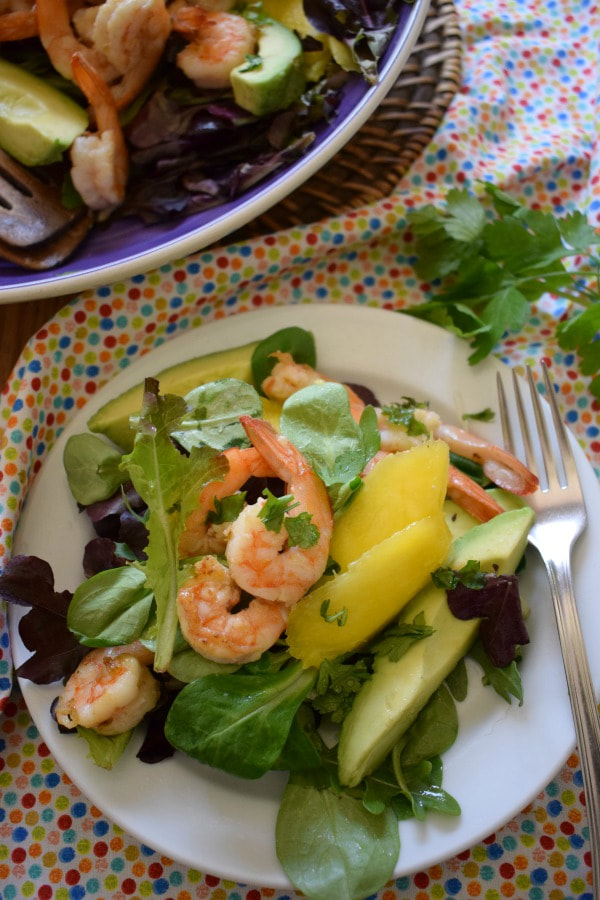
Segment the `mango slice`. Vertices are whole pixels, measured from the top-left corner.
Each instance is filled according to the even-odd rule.
[[[445,559],[451,540],[443,513],[439,511],[406,526],[374,546],[349,565],[347,571],[324,582],[304,597],[291,612],[287,630],[287,639],[291,655],[302,660],[305,666],[319,666],[322,661],[356,649],[366,642],[398,615],[405,604],[429,581],[430,575]]]
[[[383,458],[365,478],[363,486],[347,510],[336,520],[329,553],[344,571],[355,560],[376,544],[415,521],[440,511],[445,497],[448,477],[449,455],[448,445],[441,441],[428,441],[403,452],[391,454]]]

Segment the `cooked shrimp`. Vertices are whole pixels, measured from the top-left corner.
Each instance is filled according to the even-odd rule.
[[[460,428],[442,423],[434,430],[434,436],[446,442],[452,451],[461,456],[481,464],[484,472],[489,479],[500,487],[514,494],[521,495],[526,495],[534,492],[538,486],[538,479],[529,469],[508,451]]]
[[[365,475],[385,453],[402,451],[419,442],[433,437],[445,441],[456,454],[482,464],[484,473],[497,485],[513,494],[526,495],[536,490],[538,483],[537,477],[509,452],[462,429],[444,424],[436,412],[427,408],[414,407],[413,416],[425,426],[425,432],[419,435],[410,435],[405,427],[392,423],[381,409],[377,409],[379,431],[381,440],[380,451],[366,467]],[[289,353],[276,352],[277,364],[262,385],[264,393],[273,399],[284,400],[300,388],[316,382],[330,380],[309,366],[296,363]],[[452,466],[449,474],[448,495],[478,519],[484,521],[501,512],[502,508],[478,485]],[[348,388],[353,418],[359,420],[364,404],[356,393]]]
[[[158,65],[171,29],[171,19],[164,0],[107,0],[98,7],[92,34],[93,45],[97,51],[101,52],[122,77],[110,87],[118,109],[124,108],[138,95]]]
[[[209,12],[197,6],[185,6],[177,9],[172,19],[173,29],[188,39],[189,43],[177,56],[177,64],[188,78],[199,88],[214,89],[222,89],[229,87],[231,70],[244,63],[248,55],[254,54],[257,38],[256,27],[243,16],[221,11]]]
[[[72,145],[70,153],[72,162],[71,177],[74,185],[88,207],[95,210],[109,209],[119,205],[124,200],[128,169],[127,150],[114,100],[107,86],[90,63],[81,55],[76,53],[73,58],[72,67],[74,79],[93,107],[98,133],[87,133],[76,138]]]
[[[102,78],[108,80],[117,74],[103,55],[91,47],[86,46],[76,37],[71,26],[70,13],[67,0],[36,0],[36,12],[39,37],[53,67],[66,79],[73,80],[72,63],[73,55],[79,53],[91,64]]]
[[[164,0],[105,0],[101,5],[81,8],[73,15],[74,31],[66,0],[37,0],[37,20],[40,39],[55,69],[67,79],[73,80],[72,63],[74,54],[78,54],[94,67],[99,76],[109,85],[118,109],[124,108],[139,94],[160,60],[171,29],[171,21]]]
[[[479,484],[459,469],[450,464],[448,476],[447,496],[480,522],[485,522],[505,511],[503,507]]]
[[[226,556],[232,576],[237,585],[251,594],[268,600],[291,605],[298,601],[323,573],[327,565],[333,522],[332,514],[326,488],[299,451],[287,439],[280,435],[264,420],[243,416],[240,420],[255,448],[284,482],[297,505],[289,514],[293,516],[308,512],[319,533],[310,547],[290,546],[287,531],[283,526],[279,531],[269,530],[259,515],[265,501],[261,499],[256,504],[248,505],[231,525],[226,551]]]
[[[268,398],[282,402],[299,390],[312,384],[335,381],[320,373],[308,364],[297,363],[289,352],[275,351],[270,355],[277,360],[269,376],[264,379],[261,385],[262,390]],[[349,400],[351,413],[357,422],[364,409],[365,404],[356,393],[348,385],[344,384]]]
[[[36,36],[38,32],[36,12],[34,4],[28,0],[0,0],[0,43],[25,39]]]
[[[254,597],[246,607],[236,612],[235,607],[240,603],[240,590],[235,584],[228,569],[213,556],[207,556],[195,563],[195,573],[182,584],[177,594],[177,609],[182,633],[190,645],[204,657],[217,662],[243,664],[257,659],[277,641],[287,624],[288,610],[282,603],[275,603]]]
[[[201,491],[197,509],[187,517],[184,530],[180,537],[179,546],[179,556],[183,558],[187,556],[194,556],[206,553],[220,553],[225,551],[229,523],[224,526],[207,524],[207,518],[215,509],[215,502],[236,493],[252,477],[269,477],[274,475],[273,469],[252,446],[251,448],[234,448],[224,451],[223,456],[227,462],[228,468],[223,480],[211,482]]]
[[[55,711],[56,718],[59,724],[70,729],[78,725],[95,730],[104,735],[115,735],[135,727],[148,712],[158,704],[160,690],[159,685],[149,670],[154,655],[139,642],[128,645],[95,649],[85,656],[68,680],[58,701]]]
[[[435,412],[426,407],[416,407],[411,411],[415,421],[426,428],[424,433],[412,435],[406,427],[393,423],[381,409],[377,409],[377,417],[381,449],[390,452],[397,452],[405,450],[429,438],[441,423],[439,415]]]

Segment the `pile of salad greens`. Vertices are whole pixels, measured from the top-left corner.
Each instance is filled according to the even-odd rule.
[[[349,78],[364,78],[370,83],[376,82],[378,63],[398,23],[399,7],[407,0],[304,0],[304,11],[308,20],[321,34],[337,38],[349,49],[356,72],[348,73],[333,62],[315,82],[308,82],[304,94],[288,108],[269,115],[257,117],[235,105],[231,90],[207,91],[195,87],[176,66],[176,56],[184,44],[183,37],[171,33],[162,60],[148,86],[121,116],[130,157],[130,174],[125,202],[112,216],[136,216],[151,224],[169,217],[192,214],[235,199],[270,174],[300,157],[315,140],[319,127],[333,120],[342,97],[342,90]],[[56,73],[37,39],[2,44],[2,57],[42,78],[86,106],[76,86]],[[69,178],[58,165],[57,173],[63,180],[63,202],[72,206],[81,202]],[[234,9],[260,23],[261,3],[241,0]],[[318,40],[308,36],[302,40],[305,51],[319,50]]]
[[[377,658],[399,659],[413,643],[432,633],[423,622],[394,622],[361,651],[325,661],[319,668],[306,668],[288,652],[284,636],[256,661],[238,667],[207,661],[187,645],[178,626],[174,596],[195,560],[178,558],[178,538],[204,484],[224,476],[223,448],[249,445],[238,417],[261,414],[260,385],[274,363],[272,351],[280,346],[300,361],[317,366],[311,334],[294,326],[270,336],[258,344],[251,360],[256,387],[233,379],[201,385],[185,397],[162,395],[157,380],[146,379],[143,406],[135,420],[136,436],[132,452],[125,454],[99,436],[88,433],[72,435],[64,446],[64,463],[70,490],[96,531],[84,550],[83,568],[86,578],[73,593],[56,589],[50,564],[34,556],[15,556],[0,575],[0,598],[28,608],[19,623],[19,633],[31,656],[16,673],[41,685],[67,679],[90,648],[123,645],[139,639],[155,652],[155,674],[161,685],[161,703],[146,719],[146,732],[136,757],[154,764],[178,751],[238,777],[255,779],[274,769],[289,773],[278,815],[275,838],[279,860],[293,885],[314,900],[356,900],[376,891],[392,877],[400,851],[399,821],[433,811],[457,817],[460,804],[444,790],[442,755],[456,740],[458,728],[456,703],[468,694],[467,670],[464,659],[435,693],[384,763],[352,789],[339,784],[335,737],[360,687],[371,677]],[[375,412],[368,402],[360,422],[353,420],[344,386],[325,381],[300,391],[284,404],[280,431],[300,448],[327,487],[335,515],[347,507],[362,484],[360,473],[380,447]],[[435,574],[462,618],[488,616],[490,605],[511,610],[497,617],[471,650],[486,683],[507,701],[523,699],[518,667],[520,645],[527,642],[514,576],[484,575],[472,563],[459,572],[442,569]],[[77,726],[95,762],[108,769],[117,764],[133,733],[108,737]],[[268,496],[269,516],[281,526],[293,502],[277,480],[256,479],[246,485],[245,497]],[[395,408],[409,427],[415,401],[400,397]],[[238,514],[224,500],[215,510],[224,521]],[[491,593],[499,587],[513,604],[493,602]],[[323,608],[322,615],[336,629],[345,623]],[[304,521],[298,541],[310,539],[310,521]],[[336,571],[336,560],[330,560],[328,574]]]

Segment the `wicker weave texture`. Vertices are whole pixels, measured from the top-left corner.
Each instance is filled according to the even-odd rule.
[[[347,212],[388,196],[401,178],[432,138],[461,82],[461,36],[454,4],[445,0],[432,0],[422,32],[407,63],[392,89],[369,120],[334,158],[298,189],[243,230],[244,235],[257,235]]]

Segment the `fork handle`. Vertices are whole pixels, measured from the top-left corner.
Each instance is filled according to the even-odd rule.
[[[593,887],[594,895],[600,898],[600,717],[590,674],[589,665],[574,595],[569,554],[568,549],[564,559],[544,560],[548,571],[567,683],[573,715],[583,777],[592,861]]]

